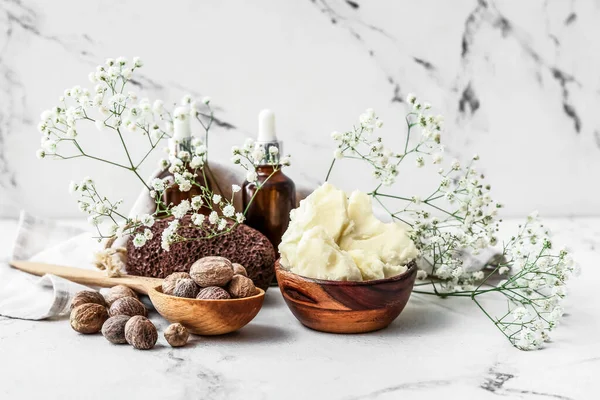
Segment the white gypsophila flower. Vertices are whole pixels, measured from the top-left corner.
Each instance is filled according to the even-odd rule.
[[[185,161],[189,160],[191,156],[189,152],[185,151],[180,151],[179,153],[178,151],[177,157],[181,160],[185,162]]]
[[[245,219],[245,217],[243,213],[239,212],[237,213],[236,214],[236,219],[237,223],[243,223]]]
[[[337,141],[341,139],[342,138],[342,134],[337,131],[333,131],[331,134],[331,137],[335,140]]]
[[[518,307],[513,310],[511,314],[515,322],[523,321],[525,319],[529,319],[530,315],[528,310],[524,307]]]
[[[157,191],[161,191],[165,190],[165,183],[162,179],[156,178],[154,178],[151,182],[150,184],[152,188]]]
[[[207,96],[206,96],[202,98],[202,103],[206,104],[207,105],[212,101],[211,97]]]
[[[192,96],[188,94],[184,95],[181,101],[181,105],[189,105],[192,101]]]
[[[240,185],[234,184],[232,186],[232,192],[235,193],[239,192],[241,189]]]
[[[188,200],[184,200],[178,205],[173,207],[171,210],[172,215],[177,219],[181,219],[191,208],[190,202]]]
[[[484,272],[482,271],[475,271],[477,272],[473,272],[473,278],[476,280],[482,280],[484,277]]]
[[[142,234],[136,234],[133,240],[133,243],[136,248],[139,248],[145,245],[147,238]]]
[[[207,148],[205,145],[199,145],[194,148],[194,153],[199,156],[202,156],[206,154]]]
[[[246,138],[245,142],[244,143],[244,148],[245,150],[249,150],[253,149],[254,145],[254,140],[251,138]]]
[[[41,149],[38,149],[36,152],[36,157],[39,159],[41,159],[45,158],[46,154],[45,150]]]
[[[284,166],[290,166],[291,164],[291,158],[288,156],[286,156],[280,159],[280,164]]]
[[[191,200],[191,205],[192,209],[196,210],[196,211],[200,209],[202,207],[203,203],[203,201],[202,196],[194,196]]]
[[[153,103],[152,108],[153,112],[157,113],[158,114],[162,114],[164,111],[164,102],[161,100],[155,100]]]
[[[260,163],[265,157],[265,153],[264,148],[260,147],[256,147],[253,152],[252,155],[253,161],[256,163]]]
[[[222,197],[221,195],[217,194],[213,194],[212,199],[213,203],[217,205],[221,203]]]
[[[175,176],[175,182],[177,183],[178,187],[181,192],[187,192],[191,190],[192,186],[192,182],[189,180],[185,178],[180,174],[176,173]]]
[[[176,241],[177,237],[177,232],[180,223],[178,219],[174,219],[176,220],[171,221],[165,230],[163,230],[161,237],[161,246],[164,250],[169,251],[170,249],[170,245]]]
[[[274,156],[278,154],[279,154],[279,149],[275,146],[269,146],[268,150],[270,155]]]
[[[437,164],[441,163],[443,159],[443,155],[440,153],[436,153],[432,155],[432,158],[433,164]]]
[[[343,152],[340,148],[336,148],[334,151],[334,158],[339,160],[340,159],[344,158],[344,156]]]
[[[416,166],[419,168],[423,167],[425,163],[424,160],[425,159],[421,156],[417,156],[416,161]]]
[[[151,240],[153,237],[154,236],[151,230],[149,229],[145,229],[144,232],[144,236],[147,240]]]
[[[147,227],[151,227],[154,225],[155,221],[154,217],[151,215],[147,214],[143,214],[143,215],[139,217],[139,221],[145,226]]]
[[[498,268],[498,273],[501,275],[506,274],[509,270],[509,268],[505,266]]]
[[[97,203],[95,207],[95,211],[99,214],[107,214],[108,210],[109,210],[107,206],[103,203]]]
[[[542,335],[540,331],[531,329],[527,327],[523,327],[517,336],[515,344],[519,349],[526,350],[533,350],[538,349],[542,346],[544,341]]]
[[[218,215],[216,211],[212,211],[209,215],[208,219],[210,223],[214,225],[215,224],[217,223],[219,219]]]
[[[191,161],[190,160],[189,166],[194,169],[197,169],[203,166],[204,162],[204,160],[202,157],[198,156],[194,156]]]
[[[412,199],[411,197],[412,202],[416,205],[420,205],[422,203],[422,199],[418,196],[412,196]]]
[[[227,220],[225,219],[220,219],[217,226],[218,230],[224,230],[227,225]]]
[[[233,205],[229,204],[222,209],[224,217],[228,217],[230,218],[234,216],[235,212],[235,208]]]
[[[428,275],[426,271],[422,270],[419,270],[418,269],[416,278],[420,280],[426,279]]]
[[[191,220],[193,224],[197,226],[201,226],[204,222],[205,218],[205,215],[201,214],[194,214],[191,216]]]
[[[139,68],[143,66],[143,61],[139,58],[141,57],[134,57],[132,61],[133,65],[137,68]]]
[[[201,138],[197,137],[193,137],[191,141],[191,144],[193,148],[195,148],[199,146],[203,145],[203,140]]]
[[[247,172],[246,176],[246,180],[249,182],[256,182],[258,178],[258,176],[255,170],[251,170]]]
[[[378,119],[375,123],[375,126],[378,128],[382,128],[383,126],[383,121]]]
[[[451,168],[454,170],[460,170],[461,168],[460,162],[457,160],[453,160],[452,165],[451,163]]]
[[[89,223],[94,226],[97,226],[99,224],[99,220],[97,216],[91,216],[89,217],[88,218],[88,223]]]
[[[78,185],[75,181],[71,181],[68,189],[71,194],[75,193],[78,189]]]
[[[407,103],[411,104],[411,105],[415,104],[416,100],[416,96],[412,94],[408,94],[406,99]]]

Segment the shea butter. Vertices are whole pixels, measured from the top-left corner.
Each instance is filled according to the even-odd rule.
[[[406,264],[417,257],[418,252],[404,225],[395,222],[385,223],[376,218],[373,214],[371,199],[367,194],[355,190],[348,199],[345,193],[326,182],[300,203],[299,207],[291,212],[289,226],[283,237],[279,247],[282,266],[297,274],[318,279],[360,281],[386,278],[406,272]]]

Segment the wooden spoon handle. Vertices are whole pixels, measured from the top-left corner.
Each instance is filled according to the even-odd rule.
[[[147,294],[149,288],[158,286],[162,284],[163,279],[127,275],[119,277],[108,277],[105,273],[98,271],[54,265],[42,263],[23,261],[11,261],[10,265],[15,268],[38,276],[42,276],[46,274],[53,274],[77,283],[88,285],[104,287],[112,287],[121,284],[129,287],[139,293]]]

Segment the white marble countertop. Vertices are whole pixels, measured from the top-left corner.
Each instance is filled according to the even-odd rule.
[[[263,308],[254,321],[237,333],[221,337],[195,337],[187,347],[175,349],[169,347],[162,336],[166,323],[156,312],[150,316],[160,331],[158,345],[152,351],[137,351],[129,346],[111,345],[100,335],[85,336],[75,333],[65,319],[38,322],[0,318],[0,399],[101,399],[297,399],[416,399],[451,398],[496,399],[500,396],[523,399],[597,399],[595,379],[600,372],[600,297],[594,297],[595,283],[600,277],[600,218],[548,220],[547,225],[555,231],[555,241],[569,245],[582,268],[582,276],[571,282],[567,313],[549,345],[541,351],[525,352],[514,349],[468,299],[440,299],[415,294],[400,317],[385,330],[364,335],[337,335],[315,332],[300,325],[288,310],[276,288],[269,289]],[[16,229],[16,221],[0,221],[0,260],[8,256],[10,241]]]

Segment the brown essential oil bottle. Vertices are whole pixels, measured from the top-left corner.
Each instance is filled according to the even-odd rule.
[[[211,190],[210,183],[203,173],[207,167],[206,164],[195,171],[188,165],[186,171],[192,174],[197,174],[194,178],[196,185],[193,185],[189,191],[181,191],[175,181],[175,177],[169,168],[162,171],[156,177],[162,179],[167,178],[168,185],[163,194],[163,202],[167,205],[171,204],[175,206],[180,204],[183,200],[190,200],[194,197],[202,194],[201,187],[205,187]],[[183,150],[193,157],[195,153],[194,139],[191,133],[189,110],[184,107],[178,107],[174,112],[173,128],[174,128],[173,138],[169,140],[170,155],[177,158]],[[198,212],[207,215],[210,211],[209,207],[202,206]],[[159,213],[159,216],[165,216],[165,213]]]
[[[270,240],[278,254],[277,248],[281,241],[282,236],[288,227],[290,211],[296,207],[296,192],[294,182],[282,172],[279,160],[282,150],[282,143],[278,141],[275,132],[275,119],[272,110],[263,110],[259,115],[259,132],[255,146],[264,150],[265,158],[259,165],[257,172],[257,183],[245,181],[242,190],[244,211],[247,207],[246,218],[246,224],[262,233]],[[257,192],[257,184],[261,186]],[[274,152],[271,148],[278,149]]]

